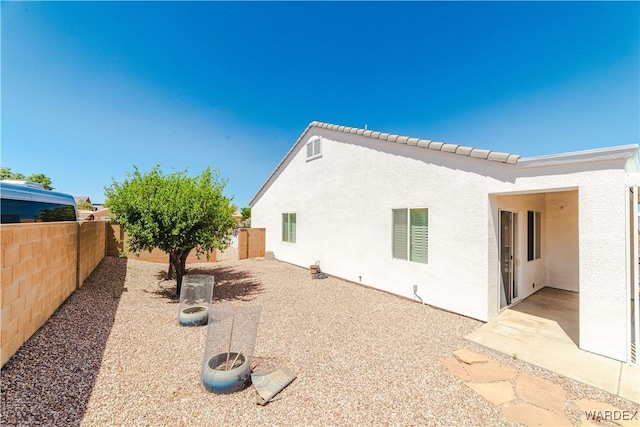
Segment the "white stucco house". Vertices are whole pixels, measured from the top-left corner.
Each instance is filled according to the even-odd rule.
[[[631,145],[527,158],[512,154],[312,121],[251,201],[253,226],[266,228],[266,250],[273,253],[277,259],[304,267],[319,261],[323,272],[415,300],[415,290],[425,303],[487,322],[505,308],[546,286],[579,293],[579,346],[583,349],[631,364],[639,334],[638,295],[638,233],[637,214],[640,159],[637,145]]]

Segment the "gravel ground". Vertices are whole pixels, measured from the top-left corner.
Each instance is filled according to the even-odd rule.
[[[312,280],[308,270],[277,261],[245,260],[190,265],[190,272],[215,274],[214,301],[263,306],[254,358],[254,368],[270,370],[287,364],[298,378],[283,391],[283,398],[264,407],[255,405],[256,392],[252,387],[231,395],[208,394],[200,385],[200,370],[206,327],[180,327],[177,322],[178,302],[173,295],[174,283],[164,280],[166,265],[106,257],[80,290],[75,292],[1,370],[2,425],[11,425],[263,425],[362,425],[366,424],[437,425],[515,425],[503,417],[501,409],[482,398],[444,368],[439,360],[460,348],[468,348],[503,364],[560,384],[568,392],[566,416],[579,426],[580,410],[572,401],[583,398],[597,399],[628,411],[640,408],[629,401],[470,343],[462,337],[481,326],[480,322],[337,279]]]

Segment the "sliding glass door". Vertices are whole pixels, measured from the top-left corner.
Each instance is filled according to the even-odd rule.
[[[517,214],[513,212],[501,210],[499,223],[500,233],[500,278],[501,282],[500,291],[500,309],[508,307],[514,300],[518,298],[518,293],[516,277],[516,258],[515,254],[517,231]]]

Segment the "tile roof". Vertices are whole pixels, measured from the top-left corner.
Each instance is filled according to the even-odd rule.
[[[264,183],[249,203],[250,206],[254,203],[268,184],[274,177],[289,156],[305,136],[309,130],[313,127],[341,132],[349,134],[354,134],[399,144],[403,144],[421,147],[421,148],[445,152],[497,162],[509,164],[516,164],[521,156],[509,153],[500,152],[496,152],[489,150],[451,144],[412,137],[404,136],[365,129],[332,124],[323,122],[313,121],[307,127],[301,134],[294,144]]]
[[[312,121],[302,135],[304,135],[309,128],[314,127],[352,134],[361,135],[368,137],[387,141],[400,144],[412,145],[428,149],[440,151],[503,163],[516,164],[518,160],[521,156],[509,153],[499,152],[471,147],[445,143],[435,141],[403,136],[365,129],[344,126],[321,122]]]

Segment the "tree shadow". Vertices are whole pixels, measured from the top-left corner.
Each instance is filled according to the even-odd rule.
[[[85,281],[83,287],[72,294],[53,314],[43,326],[30,337],[1,370],[2,425],[56,425],[79,426],[84,416],[91,393],[98,375],[107,341],[112,328],[122,292],[126,291],[125,284],[127,265],[127,258],[106,257]]]
[[[146,291],[166,299],[171,303],[175,304],[179,303],[180,299],[175,290],[176,284],[175,286],[175,281],[172,281],[172,288],[166,288],[160,285],[157,290],[151,291]]]
[[[262,292],[263,288],[261,281],[251,274],[244,271],[240,271],[228,266],[222,266],[216,263],[209,263],[198,265],[187,269],[187,274],[201,274],[214,275],[215,279],[213,298],[214,302],[219,301],[232,301],[236,300],[245,301],[250,301],[254,298],[252,296]],[[158,281],[158,286],[152,290],[145,291],[166,299],[171,303],[179,303],[180,298],[176,293],[176,284],[175,279],[168,280],[166,271],[160,271],[154,276]]]
[[[158,281],[157,286],[153,291],[145,290],[145,292],[149,292],[166,299],[171,303],[179,303],[180,298],[176,293],[176,279],[168,279],[167,272],[168,266],[167,269],[161,270],[156,273],[155,277]]]
[[[219,301],[231,301],[235,300],[246,301],[251,301],[258,294],[263,291],[263,285],[261,281],[253,275],[245,271],[240,271],[228,266],[222,266],[219,264],[210,264],[212,265],[194,267],[188,270],[188,274],[213,274],[215,278],[213,297],[214,302]]]

